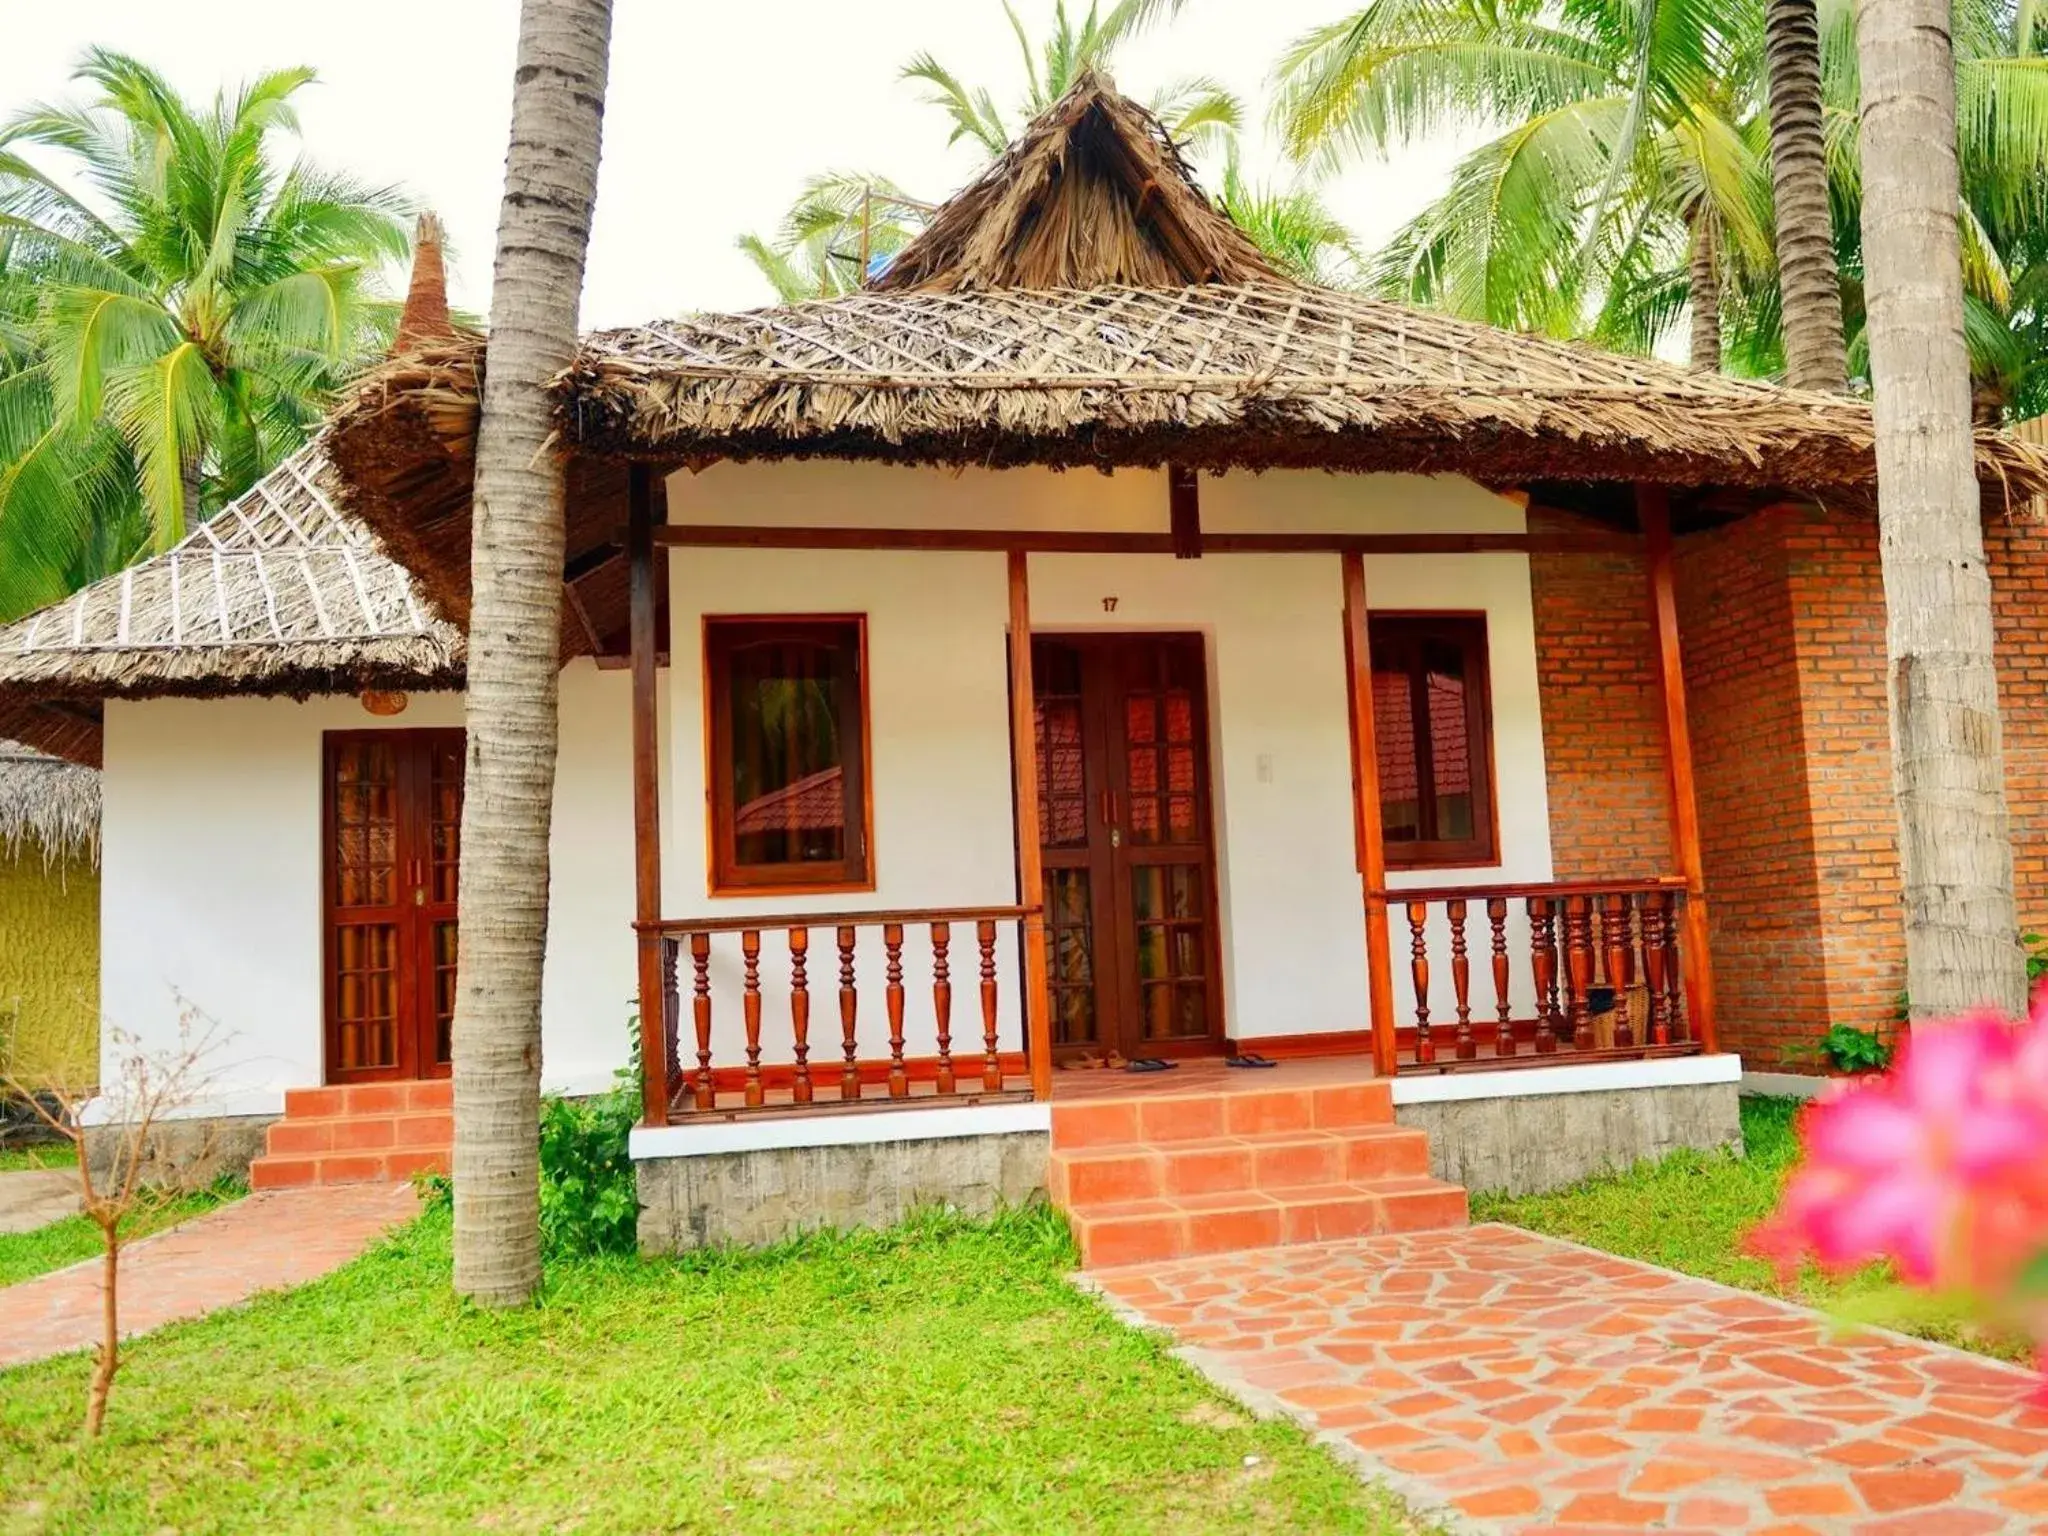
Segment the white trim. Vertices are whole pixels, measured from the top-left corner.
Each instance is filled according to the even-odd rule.
[[[1839,1078],[1815,1074],[1757,1071],[1744,1071],[1740,1081],[1740,1090],[1744,1095],[1786,1097],[1809,1100],[1818,1096]]]
[[[1738,1082],[1742,1077],[1740,1057],[1732,1053],[1701,1055],[1396,1077],[1392,1085],[1393,1105],[1418,1104]]]
[[[689,1157],[794,1147],[837,1146],[1051,1131],[1051,1105],[1043,1102],[962,1105],[865,1113],[801,1114],[769,1117],[755,1116],[713,1123],[634,1128],[630,1137],[630,1156],[635,1160]]]

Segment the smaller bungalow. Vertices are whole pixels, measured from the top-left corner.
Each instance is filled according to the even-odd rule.
[[[1049,1189],[1095,1263],[1463,1220],[1463,1186],[1536,1189],[1668,1147],[1732,1141],[1742,1065],[1809,1065],[1830,1021],[1881,1022],[1898,987],[1899,936],[1869,407],[1490,329],[1283,278],[1204,193],[1156,120],[1088,75],[858,294],[737,314],[700,314],[590,337],[557,389],[568,490],[543,1079],[567,1092],[605,1086],[638,1019],[646,1097],[635,1137],[648,1250],[892,1216],[920,1198],[979,1205]],[[0,631],[0,729],[105,769],[104,982],[109,1016],[148,1032],[189,999],[240,1042],[212,1115],[272,1119],[258,1184],[401,1175],[444,1156],[458,912],[471,475],[483,348],[421,305],[407,346],[306,449],[175,550]],[[2048,485],[2041,452],[1990,432],[1979,437],[2026,916],[2048,926],[2047,709],[2039,704],[2044,535],[2007,512]]]
[[[0,739],[0,1069],[27,1087],[90,1088],[99,1078],[99,1009],[100,785],[97,770],[41,753],[14,741]]]

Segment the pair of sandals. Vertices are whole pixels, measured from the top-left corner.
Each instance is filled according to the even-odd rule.
[[[1126,1062],[1124,1069],[1128,1073],[1143,1074],[1169,1071],[1178,1068],[1178,1062],[1162,1058],[1135,1058]],[[1252,1053],[1241,1053],[1224,1059],[1226,1067],[1237,1069],[1270,1069],[1279,1065],[1275,1060]]]

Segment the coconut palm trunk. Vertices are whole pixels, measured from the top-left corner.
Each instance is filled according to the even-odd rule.
[[[1694,371],[1719,372],[1721,362],[1720,304],[1721,298],[1719,243],[1712,207],[1703,197],[1695,205],[1692,215],[1689,287],[1691,322],[1689,365]]]
[[[1956,85],[1948,0],[1863,0],[1857,25],[1862,84],[1863,233],[1875,421],[1893,755],[1905,897],[1908,988],[1915,1017],[1935,1017],[1987,1002],[2017,1012],[2025,1003],[2024,963],[2017,937],[1991,610],[1973,453],[1957,222]]]
[[[549,382],[573,357],[590,222],[595,199],[611,22],[611,0],[523,0],[475,468],[471,616],[468,645],[467,777],[463,817],[457,1002],[453,1028],[454,1088],[455,1289],[484,1304],[513,1307],[531,1299],[540,1278],[538,1159],[541,987],[549,892],[549,840],[558,733],[558,642],[562,593],[564,468],[553,447]]]
[[[1847,389],[1846,348],[1825,156],[1820,38],[1816,0],[1767,0],[1766,28],[1776,240],[1788,382],[1793,386],[1840,393]]]

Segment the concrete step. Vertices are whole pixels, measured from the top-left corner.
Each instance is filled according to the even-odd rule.
[[[420,1174],[446,1174],[449,1170],[451,1152],[447,1149],[414,1148],[377,1153],[343,1153],[305,1156],[265,1154],[250,1163],[250,1186],[254,1191],[302,1186],[404,1181]]]
[[[1468,1218],[1465,1190],[1422,1175],[1265,1190],[1222,1191],[1201,1195],[1070,1206],[1068,1212],[1085,1268],[1167,1261],[1240,1250],[1463,1226]]]
[[[1050,1156],[1048,1184],[1054,1202],[1065,1209],[1110,1202],[1203,1195],[1234,1190],[1264,1190],[1358,1182],[1430,1173],[1427,1134],[1398,1125],[1374,1125],[1346,1128],[1143,1144],[1125,1143],[1055,1150]]]
[[[1391,1085],[1383,1079],[1363,1082],[1176,1092],[1159,1086],[1125,1095],[1089,1097],[1053,1102],[1051,1134],[1055,1151],[1124,1144],[1156,1145],[1168,1142],[1353,1129],[1393,1123]]]

